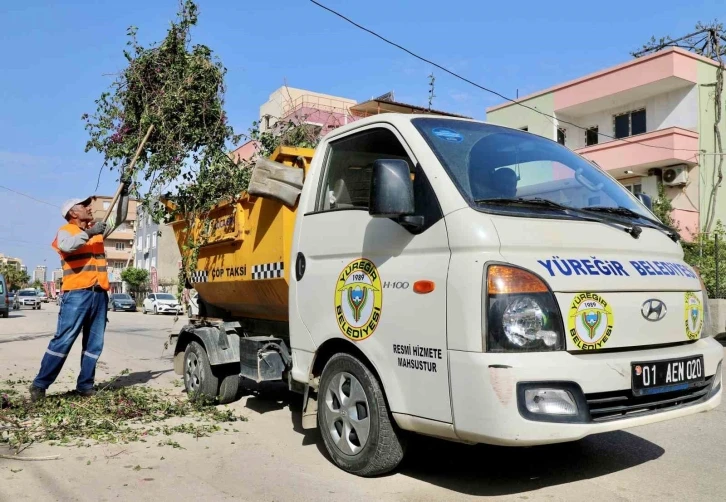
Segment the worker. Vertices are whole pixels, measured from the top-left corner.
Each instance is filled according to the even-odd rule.
[[[116,212],[115,225],[108,225],[103,221],[94,222],[91,204],[93,197],[82,199],[70,199],[62,204],[61,213],[67,223],[60,228],[51,246],[60,254],[63,273],[62,294],[57,331],[44,354],[39,372],[30,387],[31,400],[36,401],[43,398],[48,387],[55,382],[78,335],[83,332],[81,366],[76,386],[76,393],[86,397],[95,395],[94,384],[96,365],[102,351],[106,324],[109,283],[104,248],[104,239],[127,218],[129,182],[124,182]]]

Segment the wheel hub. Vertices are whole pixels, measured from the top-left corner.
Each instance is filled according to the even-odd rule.
[[[364,389],[356,377],[349,373],[339,373],[332,378],[325,392],[324,415],[325,421],[324,425],[328,430],[337,448],[346,455],[356,455],[365,447],[370,433],[370,423],[369,404]]]
[[[190,352],[187,359],[186,366],[186,373],[188,389],[186,390],[191,390],[195,391],[199,389],[200,385],[201,378],[201,374],[199,361],[196,355],[192,352]]]

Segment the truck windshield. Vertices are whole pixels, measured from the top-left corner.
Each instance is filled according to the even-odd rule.
[[[623,208],[633,211],[634,215],[651,220],[655,217],[621,185],[592,164],[562,145],[548,139],[521,131],[477,122],[436,118],[416,118],[411,121],[428,143],[464,197],[476,209],[510,214],[555,213],[567,208],[585,209],[594,207]],[[529,199],[533,203],[521,203]],[[519,203],[509,205],[506,201]]]

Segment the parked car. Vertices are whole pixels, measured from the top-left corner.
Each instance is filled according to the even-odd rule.
[[[109,300],[108,309],[114,311],[114,312],[118,310],[136,312],[136,305],[133,299],[127,294],[123,294],[115,293],[117,294],[112,294]]]
[[[155,315],[161,313],[171,313],[178,314],[183,311],[181,304],[178,301],[172,294],[166,293],[149,293],[142,303],[142,313],[153,312]]]
[[[199,316],[198,293],[195,289],[190,289],[186,298],[186,303],[185,308],[188,316],[191,317]]]
[[[9,311],[12,305],[9,293],[7,290],[7,285],[4,276],[0,273],[0,314],[3,318],[7,318],[9,315]]]
[[[35,310],[41,310],[41,300],[39,299],[36,291],[32,289],[25,289],[19,291],[16,296],[15,309],[19,309],[23,307],[30,307]]]
[[[45,292],[43,291],[38,291],[37,294],[37,298],[43,303],[47,303],[50,301],[49,300]]]

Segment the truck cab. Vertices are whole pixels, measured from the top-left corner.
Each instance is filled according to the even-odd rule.
[[[713,409],[720,403],[723,349],[710,335],[705,288],[694,270],[684,262],[677,234],[659,221],[649,209],[647,198],[638,199],[604,171],[556,142],[526,132],[469,120],[426,115],[383,114],[346,125],[326,135],[309,164],[295,212],[291,243],[279,269],[257,279],[286,278],[288,313],[279,373],[304,394],[303,427],[319,427],[328,452],[339,467],[360,475],[374,475],[393,469],[401,461],[412,432],[458,441],[520,446],[570,441],[592,434],[641,425]],[[260,351],[264,339],[246,343]]]

